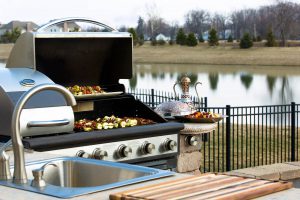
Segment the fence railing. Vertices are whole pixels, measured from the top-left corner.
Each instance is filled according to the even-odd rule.
[[[200,110],[204,110],[222,114],[228,116],[219,122],[216,130],[209,134],[204,134],[202,137],[203,144],[201,149],[203,156],[201,170],[203,172],[220,172],[249,167],[291,161],[298,161],[300,152],[299,145],[299,115],[300,111],[299,108],[300,104],[293,103],[285,105],[249,106],[232,107],[229,105],[222,107],[207,107],[207,98],[202,98],[200,102],[195,98],[193,98],[194,104],[198,106]],[[175,94],[152,90],[141,90],[127,91],[136,97],[153,108],[163,102],[176,99],[174,95]]]
[[[152,89],[133,89],[135,90],[129,89],[128,92],[129,93],[133,95],[138,99],[149,106],[154,109],[156,106],[164,102],[174,100],[178,100],[178,97],[175,97],[175,94],[170,92],[166,92]],[[197,97],[193,96],[191,96],[191,99],[195,106],[197,108],[204,109],[202,108],[207,107],[207,98],[205,97],[200,99],[200,102]]]
[[[228,106],[220,108],[204,108],[209,111],[221,113],[228,116],[223,121],[219,122],[217,130],[210,134],[203,135],[204,142],[202,149],[204,155],[203,162],[202,171],[212,171],[216,172],[223,171],[228,171],[236,169],[290,161],[294,161],[299,159],[299,104],[292,103],[287,105],[253,106],[234,107]]]

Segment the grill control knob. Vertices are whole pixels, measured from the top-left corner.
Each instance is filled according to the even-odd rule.
[[[122,144],[122,145],[119,146],[117,150],[117,155],[119,158],[123,158],[128,157],[132,154],[132,148],[128,146]]]
[[[198,144],[198,140],[197,137],[193,136],[186,136],[185,139],[186,143],[190,146],[196,146]]]
[[[102,150],[99,148],[95,148],[92,154],[92,157],[96,159],[103,160],[106,156],[107,158],[108,154],[107,151],[103,150]]]
[[[164,147],[166,151],[173,150],[171,151],[175,150],[176,146],[177,148],[177,142],[168,138],[168,139],[165,140],[163,144]]]
[[[141,149],[140,147],[142,154],[152,154],[152,153],[155,149],[155,145],[151,143],[147,142],[145,142],[141,145]]]
[[[86,152],[82,150],[79,150],[76,154],[77,157],[88,158],[90,158],[90,155]]]

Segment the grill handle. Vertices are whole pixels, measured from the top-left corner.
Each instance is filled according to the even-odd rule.
[[[36,30],[36,32],[45,32],[47,28],[48,28],[54,25],[61,23],[73,21],[82,22],[90,23],[91,24],[95,24],[95,25],[103,27],[112,32],[119,32],[116,29],[109,26],[105,24],[89,18],[73,17],[69,17],[71,18],[66,18],[54,20],[44,25],[43,25]]]
[[[31,121],[27,123],[27,127],[49,127],[58,126],[62,126],[70,124],[70,121],[66,119],[61,119],[63,120],[58,120],[42,121]]]

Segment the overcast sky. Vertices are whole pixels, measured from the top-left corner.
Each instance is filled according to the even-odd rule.
[[[0,23],[7,23],[12,20],[33,21],[39,24],[45,23],[52,19],[67,17],[89,17],[108,24],[115,27],[120,27],[121,25],[132,26],[136,26],[138,15],[146,18],[146,14],[150,8],[156,7],[155,11],[168,22],[176,22],[183,23],[184,16],[189,10],[196,9],[205,9],[212,13],[218,12],[225,14],[229,13],[232,11],[245,8],[257,8],[264,5],[268,5],[274,3],[274,0],[50,0],[46,1],[42,0],[0,0]],[[300,0],[293,0],[296,2],[300,2]]]

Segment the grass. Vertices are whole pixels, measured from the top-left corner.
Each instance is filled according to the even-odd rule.
[[[213,65],[243,65],[286,66],[300,66],[300,47],[255,47],[248,49],[242,49],[232,46],[225,45],[217,47],[210,47],[205,44],[198,45],[197,47],[191,47],[175,45],[153,46],[147,44],[142,45],[144,46],[134,47],[134,62],[136,63],[179,64],[190,64]]]
[[[239,49],[237,43],[232,44],[224,43],[217,47],[210,47],[206,44],[199,44],[198,46],[194,47],[181,46],[177,45],[151,46],[148,42],[143,45],[138,47],[134,47],[133,54],[134,63],[169,64],[189,64],[212,65],[239,65],[262,66],[300,66],[300,47],[263,47],[259,42],[255,47],[248,49]],[[0,44],[0,60],[7,59],[14,44]]]
[[[13,44],[0,44],[0,60],[4,60],[8,59],[10,52],[13,46]]]
[[[274,126],[240,125],[235,124],[232,128],[231,137],[231,170],[262,165],[284,162],[290,161],[290,153],[291,141],[290,136],[291,132],[289,127]],[[203,152],[201,171],[225,171],[226,165],[226,157],[225,159],[226,152],[225,130],[220,123],[219,130],[219,135],[217,131],[209,135],[208,141],[203,143],[201,151]],[[296,160],[300,152],[299,146],[300,142],[299,134],[300,129],[296,130],[297,135],[296,140],[296,149],[299,149],[296,153]]]

